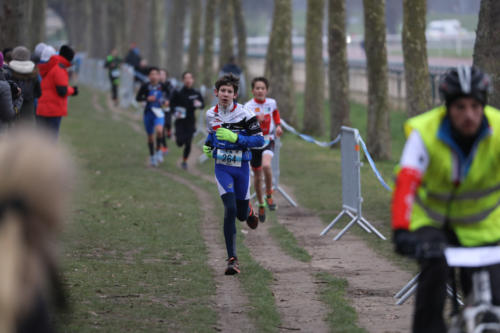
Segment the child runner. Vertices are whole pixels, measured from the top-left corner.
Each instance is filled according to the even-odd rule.
[[[194,82],[194,78],[191,72],[185,72],[182,74],[183,84],[181,90],[173,92],[170,102],[170,107],[175,117],[175,128],[176,144],[180,147],[184,145],[182,168],[187,170],[187,162],[191,149],[191,141],[196,130],[195,125],[195,109],[203,109],[204,105],[204,101],[201,93],[193,88]]]
[[[162,108],[165,102],[163,85],[160,84],[160,80],[159,69],[156,67],[151,67],[148,73],[149,83],[144,83],[140,88],[135,99],[138,101],[147,101],[146,105],[144,109],[144,123],[147,136],[150,155],[150,165],[156,167],[159,163],[163,162],[163,152],[161,151],[162,143],[164,120],[164,114]],[[156,134],[156,153],[155,151],[154,142],[155,132]]]
[[[267,98],[267,94],[269,86],[268,80],[264,77],[257,77],[252,80],[251,86],[254,98],[246,103],[245,107],[253,111],[259,121],[265,140],[265,146],[261,148],[252,150],[252,157],[251,164],[254,174],[254,185],[259,205],[259,221],[265,222],[265,204],[263,199],[262,186],[262,170],[264,174],[266,192],[266,201],[270,210],[275,210],[276,206],[273,200],[272,195],[273,191],[271,161],[274,154],[274,135],[279,138],[283,132],[280,123],[280,115],[278,110],[276,101],[271,98]]]
[[[239,79],[231,74],[227,74],[217,80],[215,84],[215,94],[218,99],[218,104],[207,111],[206,117],[209,134],[203,149],[207,156],[215,158],[215,176],[220,195],[225,208],[224,219],[224,234],[228,257],[227,267],[225,271],[226,276],[240,273],[236,252],[236,228],[235,221],[236,217],[241,221],[246,220],[249,227],[254,230],[258,225],[258,219],[249,202],[250,192],[250,176],[249,163],[252,154],[249,148],[263,146],[264,140],[259,124],[254,114],[242,105],[235,102],[237,96]]]

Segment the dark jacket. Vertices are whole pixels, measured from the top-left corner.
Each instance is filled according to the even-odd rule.
[[[11,89],[9,83],[3,78],[3,74],[0,74],[1,78],[0,79],[0,131],[2,131],[7,125],[16,115],[13,104],[12,97]]]
[[[41,89],[40,82],[38,79],[38,72],[36,68],[32,71],[28,73],[24,73],[16,71],[16,67],[10,66],[6,72],[6,78],[16,83],[19,87],[21,89],[23,101],[22,105],[19,111],[19,118],[26,120],[34,120],[35,112],[35,100],[41,96]]]

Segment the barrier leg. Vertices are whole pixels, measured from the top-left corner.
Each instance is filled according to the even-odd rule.
[[[298,207],[297,203],[278,185],[277,188],[277,189],[288,202],[294,207]]]
[[[447,293],[450,298],[453,299],[454,295],[453,290],[451,286],[447,284]],[[460,306],[463,306],[464,304],[460,295],[457,292],[457,301]]]
[[[359,226],[363,228],[366,232],[371,233],[373,232],[369,229],[369,227],[364,224],[359,218],[357,221],[357,222]],[[347,210],[346,212],[350,217],[354,219],[355,217],[355,215],[351,213],[351,212]]]
[[[350,221],[333,239],[335,241],[336,241],[342,237],[348,230],[352,225],[358,221],[358,217],[356,217]]]
[[[346,210],[343,210],[325,229],[320,233],[320,236],[324,236],[338,221],[346,212]]]
[[[361,216],[361,220],[380,238],[384,240],[386,240],[386,237],[381,234],[376,228],[365,219],[362,217]]]
[[[400,299],[396,302],[396,305],[401,305],[406,302],[406,301],[409,297],[415,293],[418,285],[418,283],[415,283],[406,293],[402,295]]]
[[[394,298],[399,298],[412,286],[417,283],[420,273],[419,273],[413,277],[403,288],[394,295]]]

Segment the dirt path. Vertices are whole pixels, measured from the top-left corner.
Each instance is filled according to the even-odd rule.
[[[213,328],[219,332],[235,332],[234,323],[238,323],[239,332],[255,332],[255,328],[252,322],[247,315],[249,311],[248,306],[248,300],[246,296],[243,292],[238,279],[231,276],[227,276],[223,275],[225,264],[226,251],[221,236],[220,224],[215,217],[214,206],[211,196],[208,192],[182,177],[160,169],[152,169],[182,185],[186,186],[196,194],[198,201],[201,205],[199,208],[202,213],[202,226],[201,230],[208,252],[208,263],[213,271],[213,276],[216,287],[216,293],[213,301],[217,315],[217,326]],[[137,122],[140,118],[132,114],[127,112],[113,105],[111,101],[107,98],[107,107],[114,115],[113,119],[127,123],[135,132],[142,133],[141,127]],[[93,102],[96,109],[102,108],[94,97]]]
[[[408,332],[412,318],[413,300],[409,301],[400,307],[396,305],[393,296],[412,276],[407,272],[403,271],[369,248],[362,239],[354,235],[349,231],[338,241],[331,240],[338,230],[332,231],[323,237],[318,236],[325,226],[319,218],[307,210],[301,207],[295,208],[290,205],[277,193],[277,201],[280,208],[278,212],[278,222],[282,224],[293,233],[300,243],[313,257],[311,264],[314,270],[328,271],[335,276],[344,278],[348,280],[348,295],[358,314],[359,325],[369,332],[379,333],[388,332]],[[291,193],[290,189],[286,189],[287,193]]]
[[[327,312],[323,303],[318,300],[317,287],[311,274],[311,269],[310,265],[291,258],[281,250],[280,246],[272,239],[268,231],[269,223],[259,224],[258,230],[251,230],[243,223],[238,222],[242,229],[246,231],[245,244],[249,249],[252,256],[258,263],[273,274],[274,282],[271,287],[282,322],[280,330],[284,332],[292,331],[315,332],[328,332],[329,328],[324,320]],[[201,153],[200,149],[193,145],[192,152],[189,161],[189,167],[188,171],[194,175],[201,177],[215,183],[214,178],[200,172],[197,168],[197,158]],[[217,190],[214,184],[214,192]]]

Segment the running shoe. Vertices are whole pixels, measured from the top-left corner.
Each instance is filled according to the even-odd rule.
[[[167,155],[169,151],[168,148],[169,147],[161,147],[161,152],[162,150],[163,155]]]
[[[264,223],[266,218],[265,211],[265,204],[259,204],[258,214],[259,220],[260,222]]]
[[[276,210],[276,205],[273,200],[272,195],[266,195],[266,202],[270,210],[272,211]]]
[[[187,162],[183,161],[181,165],[182,169],[187,170],[188,169],[188,165]]]
[[[250,204],[250,211],[246,221],[247,224],[250,229],[255,229],[258,227],[258,223],[259,219],[252,207]]]
[[[150,156],[150,166],[155,167],[159,166],[158,165],[158,161],[157,163],[156,157],[157,156],[154,155]]]
[[[163,154],[161,150],[158,150],[156,153],[156,159],[158,163],[163,163],[164,159],[163,158]]]
[[[232,257],[227,260],[227,267],[225,271],[225,275],[234,275],[240,273],[240,271],[238,261],[236,257]]]

